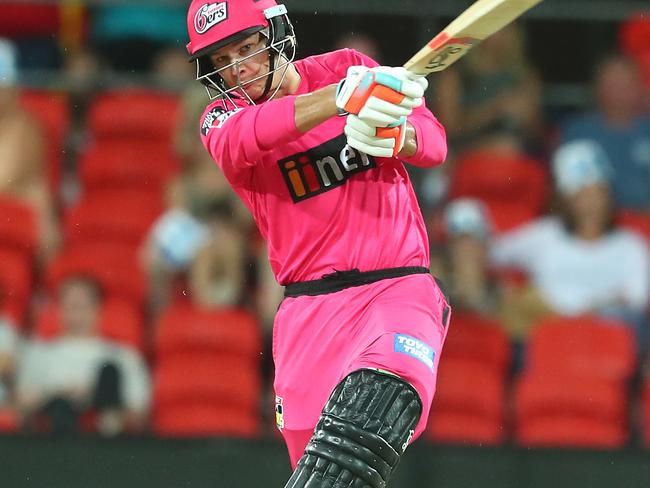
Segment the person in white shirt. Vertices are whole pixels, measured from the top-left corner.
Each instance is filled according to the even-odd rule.
[[[17,403],[23,415],[28,419],[34,414],[49,417],[54,433],[70,433],[78,431],[77,417],[87,409],[95,409],[99,414],[98,430],[105,435],[118,434],[126,426],[136,430],[143,427],[149,410],[150,402],[150,380],[148,370],[139,352],[100,337],[96,328],[102,303],[102,294],[98,285],[90,279],[74,277],[62,282],[59,292],[59,314],[63,332],[57,339],[47,342],[31,341],[26,344],[19,362],[16,391]]]
[[[11,390],[10,385],[14,369],[19,339],[19,335],[17,331],[17,327],[9,317],[2,314],[0,309],[0,409],[9,407],[11,403]]]
[[[617,227],[614,221],[614,209],[609,189],[610,166],[605,153],[594,140],[579,140],[567,143],[557,150],[553,159],[553,169],[560,207],[556,215],[542,218],[514,230],[495,241],[491,253],[492,263],[498,267],[518,267],[525,271],[542,299],[553,312],[570,316],[591,313],[612,316],[629,322],[641,330],[650,295],[650,259],[647,245],[640,236]]]

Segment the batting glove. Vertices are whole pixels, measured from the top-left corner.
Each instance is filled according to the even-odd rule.
[[[370,68],[362,66],[353,66],[348,69],[346,78],[340,82],[337,91],[336,104],[341,114],[353,114],[368,123],[377,127],[384,127],[399,124],[402,118],[411,114],[412,110],[423,104],[423,95],[427,85],[426,77],[416,77],[403,68],[380,67]]]
[[[401,151],[404,145],[406,132],[406,117],[401,117],[396,124],[386,127],[376,127],[363,120],[358,116],[351,114],[346,117],[346,124],[344,130],[348,143],[351,147],[360,151],[366,154],[378,157],[394,157]]]

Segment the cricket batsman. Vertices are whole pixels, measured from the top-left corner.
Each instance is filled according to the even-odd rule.
[[[435,389],[437,369],[451,311],[429,270],[428,238],[421,213],[404,164],[430,168],[442,163],[447,153],[444,129],[422,102],[427,80],[415,78],[402,68],[384,67],[356,51],[345,49],[295,61],[296,40],[285,6],[273,0],[193,0],[188,10],[189,56],[197,64],[197,77],[212,99],[199,123],[203,143],[233,188],[251,212],[268,246],[270,263],[278,282],[285,287],[285,296],[274,321],[273,354],[275,365],[276,420],[287,446],[294,471],[286,488],[385,487],[405,448],[424,430]]]

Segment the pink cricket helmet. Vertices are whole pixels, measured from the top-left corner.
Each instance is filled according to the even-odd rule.
[[[227,87],[216,70],[210,61],[209,54],[230,43],[242,40],[257,32],[268,30],[268,43],[267,48],[271,60],[269,73],[287,65],[275,66],[276,59],[283,56],[291,62],[295,56],[295,38],[293,28],[287,16],[286,7],[273,0],[225,0],[221,1],[193,0],[189,7],[187,17],[187,26],[190,42],[186,45],[190,61],[197,61],[197,79],[209,88],[216,89],[221,96],[241,87]],[[288,57],[286,51],[292,51]]]

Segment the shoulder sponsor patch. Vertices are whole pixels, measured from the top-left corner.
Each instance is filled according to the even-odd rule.
[[[394,334],[394,351],[400,353],[406,354],[422,362],[427,365],[429,369],[433,370],[435,351],[425,343],[411,336],[403,334]]]
[[[211,128],[221,128],[227,119],[236,113],[242,110],[241,108],[233,109],[235,110],[227,111],[221,107],[214,107],[205,115],[201,127],[201,131],[204,136],[206,136]]]

